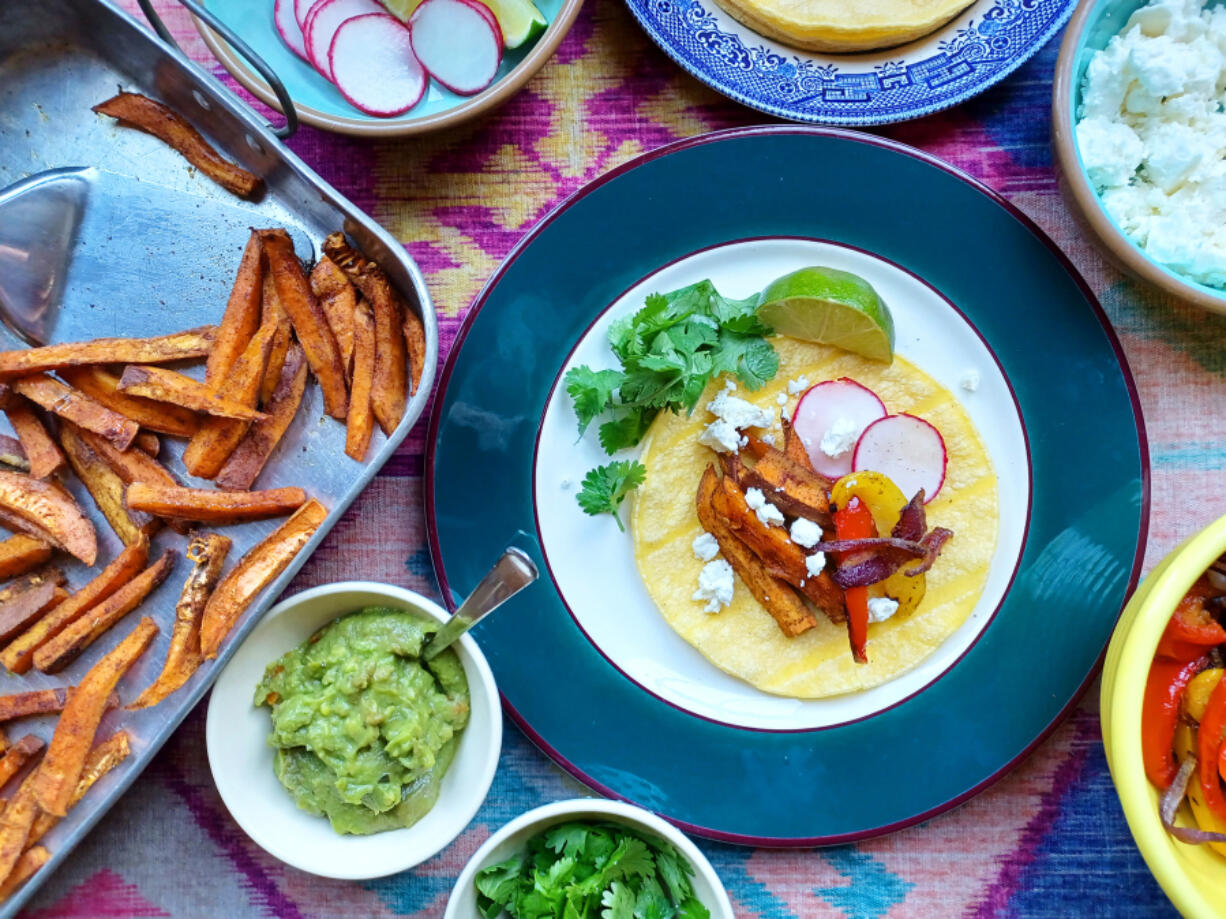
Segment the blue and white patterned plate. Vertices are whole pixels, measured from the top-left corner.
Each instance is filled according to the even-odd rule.
[[[1075,0],[978,0],[943,27],[917,41],[876,52],[852,54],[828,54],[799,50],[771,40],[740,24],[711,0],[626,0],[628,7],[651,38],[681,66],[702,82],[736,101],[769,114],[797,121],[834,125],[861,126],[899,122],[921,117],[961,103],[1005,78],[1042,47],[1065,24],[1076,4]]]

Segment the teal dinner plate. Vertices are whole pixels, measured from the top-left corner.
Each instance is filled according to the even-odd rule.
[[[686,140],[639,157],[596,180],[562,203],[515,247],[470,309],[443,372],[430,424],[425,486],[431,550],[445,599],[452,605],[474,587],[507,543],[525,547],[541,564],[543,578],[474,630],[495,674],[509,716],[559,765],[598,792],[639,804],[700,835],[754,845],[810,845],[849,841],[898,829],[951,808],[1002,776],[1051,731],[1085,689],[1138,575],[1148,516],[1148,461],[1139,400],[1117,340],[1091,291],[1050,239],[1021,213],[985,186],[925,153],[879,138],[843,130],[780,126],[728,131]],[[579,440],[559,375],[575,363],[614,363],[603,340],[610,322],[640,306],[644,296],[710,277],[725,296],[745,297],[782,273],[810,263],[860,272],[882,292],[894,315],[899,351],[955,393],[980,431],[1000,484],[999,534],[986,589],[967,623],[910,671],[870,691],[806,701],[767,695],[718,670],[668,627],[647,598],[626,536],[609,516],[587,517],[575,505],[576,484],[602,457],[591,435]]]

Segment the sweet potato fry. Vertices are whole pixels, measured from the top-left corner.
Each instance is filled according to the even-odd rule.
[[[130,754],[130,743],[128,734],[121,730],[93,748],[88,754],[85,765],[69,804],[70,809],[78,803],[95,783],[107,774]],[[26,842],[26,847],[32,847],[37,843],[59,822],[59,818],[49,814],[41,810],[33,823]]]
[[[264,406],[269,403],[280,380],[281,373],[288,351],[293,339],[293,329],[288,316],[280,305],[271,271],[264,270],[261,315],[261,325],[271,323],[276,327],[260,390],[259,405]]]
[[[120,380],[119,388],[121,392],[176,405],[210,416],[248,421],[263,417],[257,410],[225,398],[215,393],[207,386],[190,377],[165,368],[153,366],[127,366]]]
[[[346,445],[346,454],[359,462],[364,461],[372,434],[374,422],[371,401],[375,360],[375,325],[368,306],[363,299],[356,305],[353,318],[354,340],[352,386],[347,420]]]
[[[183,453],[183,463],[190,474],[204,478],[216,476],[230,455],[245,435],[250,425],[247,421],[219,418],[206,418]],[[264,323],[235,363],[218,392],[220,396],[246,406],[254,406],[258,397],[273,340],[277,327],[275,323]]]
[[[372,410],[382,429],[389,437],[399,424],[408,396],[408,378],[406,344],[403,332],[404,309],[399,296],[382,270],[374,263],[348,244],[340,232],[328,235],[323,244],[323,251],[348,277],[371,305],[375,325],[376,353],[371,392]]]
[[[149,545],[146,539],[124,549],[104,570],[19,636],[0,653],[0,661],[10,672],[18,674],[27,672],[32,664],[35,651],[88,611],[111,596],[138,573],[147,562]]]
[[[784,452],[787,457],[806,471],[818,477],[827,483],[827,490],[833,483],[817,473],[813,466],[808,451],[800,437],[786,417],[780,419],[784,443]]]
[[[28,881],[50,858],[50,852],[42,846],[34,845],[24,851],[13,866],[9,874],[0,884],[0,903],[8,899]]]
[[[11,694],[0,697],[0,723],[23,717],[59,712],[65,705],[72,687],[59,687],[49,689],[33,690]]]
[[[270,400],[263,404],[268,417],[252,424],[215,479],[218,486],[234,490],[249,489],[260,473],[296,415],[305,391],[307,364],[304,353],[298,344],[293,343],[282,363],[281,379]]]
[[[177,487],[179,482],[161,463],[143,451],[136,449],[120,451],[104,439],[89,432],[77,431],[79,437],[111,471],[115,473],[125,486],[135,482],[147,482]],[[177,532],[186,533],[189,529],[178,521],[167,521]],[[128,516],[139,524],[143,521],[143,517],[128,510]]]
[[[210,391],[216,391],[257,330],[261,322],[262,250],[257,231],[252,230],[244,250],[223,318],[218,329],[217,341],[207,361],[205,375],[205,384]]]
[[[203,616],[200,639],[202,656],[206,659],[215,657],[224,638],[255,597],[285,569],[311,538],[327,516],[327,511],[317,500],[311,499],[276,530],[249,551],[219,584],[207,603]]]
[[[225,159],[178,113],[162,103],[137,93],[121,92],[112,98],[93,106],[93,111],[117,119],[120,123],[156,137],[178,152],[193,166],[214,182],[239,197],[249,198],[262,188],[262,180],[247,170]]]
[[[38,806],[53,816],[65,816],[81,776],[108,698],[121,678],[140,656],[159,630],[151,618],[145,617],[130,634],[91,668],[71,695],[58,722],[51,741],[33,783],[33,796]],[[30,828],[28,823],[20,836],[23,846]],[[0,833],[0,859],[5,853],[2,831]],[[6,866],[0,860],[0,871]]]
[[[720,481],[720,487],[713,499],[714,507],[731,531],[761,559],[768,572],[792,585],[837,624],[846,619],[846,610],[842,591],[834,583],[827,571],[816,576],[810,575],[805,566],[805,555],[801,547],[791,541],[784,527],[769,526],[761,522],[747,504],[744,493],[731,476],[725,475]]]
[[[403,331],[405,339],[412,385],[411,393],[415,395],[419,390],[423,375],[426,358],[426,340],[424,324],[420,315],[407,305],[404,309]]]
[[[0,464],[24,472],[30,472],[30,465],[20,441],[7,435],[0,435]]]
[[[25,848],[33,824],[39,812],[36,789],[42,768],[41,766],[27,775],[0,815],[0,877],[7,879],[13,872]],[[44,755],[43,764],[47,761]]]
[[[154,364],[205,357],[215,342],[216,326],[204,326],[169,335],[150,338],[102,338],[84,342],[64,343],[35,348],[0,352],[0,379],[8,380],[50,370],[86,365],[115,363]]]
[[[63,368],[58,374],[70,385],[95,401],[129,418],[150,431],[183,437],[191,437],[199,427],[199,419],[196,413],[182,407],[126,394],[118,390],[120,377],[104,367],[98,366]]]
[[[0,753],[2,753],[9,749],[11,745],[9,739],[2,729],[0,729]]]
[[[69,424],[62,424],[60,434],[61,444],[75,473],[90,494],[99,510],[125,545],[131,545],[154,534],[160,525],[151,516],[129,510],[124,503],[124,483],[118,474],[88,445],[81,438],[76,428]]]
[[[39,374],[12,381],[13,390],[49,411],[81,427],[105,437],[122,450],[128,448],[139,431],[138,424],[45,374]]]
[[[33,590],[47,584],[54,586],[62,586],[67,582],[64,572],[57,567],[48,565],[27,573],[11,581],[0,588],[0,607],[28,594]]]
[[[775,620],[786,635],[793,637],[815,626],[816,618],[793,588],[783,581],[771,575],[750,548],[739,540],[716,511],[713,500],[721,485],[713,466],[708,466],[700,482],[696,501],[699,520],[705,530],[713,535],[719,544],[721,552],[750,592]]]
[[[96,535],[92,523],[84,515],[70,494],[53,480],[38,480],[23,474],[0,471],[0,523],[16,532],[25,532],[71,554],[90,566],[96,558],[97,548]]]
[[[153,706],[182,687],[198,668],[202,660],[200,649],[200,626],[204,608],[220,577],[226,557],[232,544],[230,538],[214,533],[195,535],[188,546],[187,556],[195,565],[184,586],[176,608],[176,616],[166,661],[159,677],[127,707],[131,710]]]
[[[45,673],[57,672],[70,663],[84,650],[120,619],[141,604],[148,595],[167,578],[175,563],[175,551],[167,548],[159,559],[109,597],[71,623],[36,651],[33,659],[35,667]]]
[[[45,746],[44,741],[36,735],[30,734],[22,737],[9,748],[0,759],[0,787],[2,787],[15,777],[21,769],[41,753]]]
[[[758,488],[786,515],[808,519],[825,529],[833,528],[833,523],[828,496],[829,485],[824,478],[807,470],[776,448],[765,445],[761,457],[753,467],[749,467],[732,454],[721,454],[720,459],[726,474],[731,474],[742,489]]]
[[[305,491],[297,486],[255,491],[226,491],[159,485],[138,482],[127,487],[128,508],[160,516],[200,522],[237,522],[286,515],[300,507],[307,499]]]
[[[68,594],[63,585],[63,574],[57,569],[44,569],[47,574],[34,583],[30,583],[23,589],[0,602],[0,642],[6,641],[25,629],[42,615],[66,599]]]
[[[327,256],[322,256],[310,274],[311,287],[323,310],[340,352],[341,364],[350,379],[353,348],[353,318],[356,299],[356,292],[346,276]]]
[[[6,405],[4,411],[14,431],[18,437],[25,455],[28,459],[29,471],[33,477],[43,479],[51,475],[64,465],[65,459],[62,453],[42,422],[26,400],[13,397]]]
[[[52,547],[46,541],[24,534],[18,534],[0,542],[0,578],[7,579],[26,573],[49,559],[52,553]]]
[[[325,315],[313,293],[287,233],[283,230],[264,230],[260,234],[281,307],[288,316],[313,372],[319,382],[326,414],[343,421],[347,410],[347,393],[345,375],[340,356],[340,352]]]

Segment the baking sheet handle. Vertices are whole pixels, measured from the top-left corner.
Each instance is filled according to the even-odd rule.
[[[177,0],[190,12],[209,26],[250,63],[268,84],[276,96],[285,118],[285,124],[279,127],[269,126],[280,139],[287,139],[296,132],[299,121],[295,106],[286,88],[269,65],[244,41],[232,30],[195,0]],[[138,0],[140,8],[160,38],[173,47],[178,48],[177,43],[154,8],[150,0]]]

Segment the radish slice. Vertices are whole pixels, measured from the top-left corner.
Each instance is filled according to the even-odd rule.
[[[311,7],[315,0],[293,0],[294,13],[295,19],[300,29],[305,33],[305,28],[308,15]]]
[[[294,0],[275,0],[274,9],[274,22],[278,33],[285,45],[298,56],[307,59],[304,36],[302,31],[297,22],[294,11]]]
[[[871,424],[887,415],[884,403],[870,390],[847,377],[817,384],[809,388],[800,399],[792,417],[793,428],[805,445],[816,472],[832,478],[838,478],[852,471],[854,448],[863,431]]]
[[[306,15],[302,31],[305,39],[309,34],[313,19],[320,9],[328,0],[313,0]]]
[[[313,8],[305,32],[307,56],[321,74],[330,80],[333,78],[328,59],[331,44],[339,27],[346,21],[360,15],[386,12],[376,0],[324,0]]]
[[[410,27],[414,51],[425,68],[440,84],[460,95],[472,95],[482,90],[492,82],[497,72],[502,52],[502,34],[496,19],[487,7],[476,0],[425,0],[410,17]]]
[[[386,13],[372,13],[348,19],[337,29],[328,54],[330,70],[337,87],[349,102],[365,113],[378,116],[398,115],[411,108],[420,100],[426,89],[427,75],[413,51],[408,29],[395,17]]]
[[[871,424],[865,430],[856,446],[853,462],[854,471],[872,470],[883,474],[890,478],[909,499],[921,489],[925,491],[925,504],[933,500],[943,486],[947,463],[947,455],[943,438],[936,428],[924,420],[909,414],[890,415]]]

